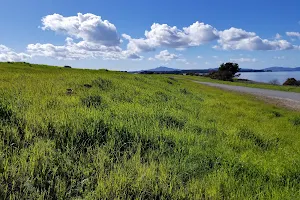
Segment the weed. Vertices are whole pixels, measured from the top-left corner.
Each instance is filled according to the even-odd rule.
[[[175,118],[176,117],[174,117],[170,115],[163,115],[159,117],[159,121],[161,126],[163,127],[170,128],[183,129],[185,125],[185,122]]]
[[[96,108],[100,106],[101,106],[101,105],[103,102],[102,97],[98,95],[94,96],[89,96],[85,98],[84,98],[81,100],[83,104],[89,108],[92,107]]]
[[[280,112],[276,111],[272,111],[272,114],[276,117],[282,117],[282,114]]]
[[[113,85],[112,82],[112,81],[105,79],[99,78],[95,80],[92,82],[92,83],[97,86],[102,90],[107,90],[111,89]]]
[[[296,126],[300,125],[300,117],[296,117],[290,120],[293,125]]]

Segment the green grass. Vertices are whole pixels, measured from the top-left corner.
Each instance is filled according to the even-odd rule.
[[[225,84],[232,85],[249,87],[256,88],[268,89],[275,90],[291,92],[295,92],[300,93],[300,87],[295,86],[291,86],[275,85],[264,83],[254,83],[242,81],[235,80],[232,82],[228,81],[224,81],[213,79],[207,77],[199,76],[187,76],[177,75],[173,75],[173,77],[176,77],[182,79],[195,80],[205,82],[209,82]]]
[[[84,70],[59,68],[18,63],[12,64],[0,63],[0,199],[225,199],[298,199],[300,194],[300,113],[269,105],[252,97],[208,87],[185,80],[177,80],[159,75],[138,75],[100,70]]]

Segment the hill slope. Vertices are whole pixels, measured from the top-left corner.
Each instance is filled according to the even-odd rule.
[[[189,81],[179,80],[157,75],[140,75],[100,70],[83,70],[59,68],[18,63],[12,64],[0,63],[0,199],[116,199],[223,199],[296,199],[299,195],[300,147],[299,142],[300,114],[268,105],[249,97],[199,85]]]
[[[172,68],[161,66],[153,69],[145,70],[146,71],[160,72],[167,71],[165,72],[170,71],[181,71],[178,69]]]
[[[292,67],[270,67],[263,70],[270,70],[274,72],[289,71],[300,71],[300,67],[290,68]]]

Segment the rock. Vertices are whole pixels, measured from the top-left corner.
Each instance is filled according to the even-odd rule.
[[[67,89],[66,90],[66,94],[70,95],[73,94],[73,89],[69,88]]]
[[[89,84],[84,84],[84,87],[89,88],[91,88],[93,86]]]

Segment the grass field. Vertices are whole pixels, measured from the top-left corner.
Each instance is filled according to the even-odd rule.
[[[224,81],[213,79],[207,77],[199,76],[188,76],[176,75],[172,75],[175,77],[183,79],[183,78],[185,79],[196,80],[206,82],[211,82],[224,84],[242,86],[256,88],[268,89],[275,90],[291,92],[295,92],[300,93],[300,87],[295,86],[291,86],[275,85],[264,83],[257,83],[241,81],[236,80],[236,79],[232,82],[228,81]]]
[[[225,199],[298,199],[300,195],[300,113],[295,112],[276,107],[257,100],[253,97],[227,92],[197,84],[187,80],[177,80],[159,75],[138,75],[100,70],[84,70],[32,65],[21,63],[9,64],[0,62],[0,199]]]

